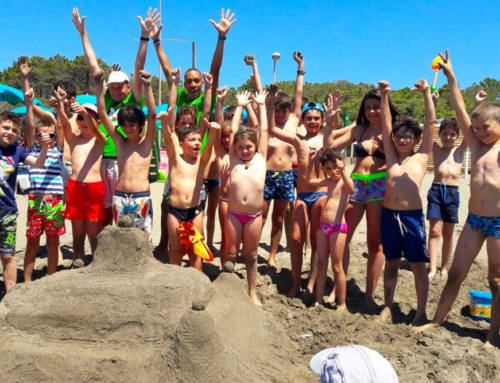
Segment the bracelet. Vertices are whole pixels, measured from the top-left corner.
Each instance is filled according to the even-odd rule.
[[[160,43],[160,39],[155,39],[154,41],[153,39],[153,44],[156,45],[158,45]]]
[[[140,39],[142,41],[148,41],[151,39],[149,37],[145,37],[141,36]]]
[[[226,36],[224,35],[220,35],[219,34],[218,39],[223,41],[226,40]]]
[[[297,70],[297,75],[305,75],[306,73],[306,71],[304,70]]]

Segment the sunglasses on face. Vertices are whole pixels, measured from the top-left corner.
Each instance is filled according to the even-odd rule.
[[[411,135],[407,134],[400,135],[396,134],[395,136],[394,134],[394,139],[397,140],[403,140],[407,141],[415,139],[415,137]]]
[[[48,133],[50,139],[55,139],[57,135],[56,133]],[[36,132],[36,137],[41,138],[42,138],[42,134],[43,133],[39,132],[37,134]]]

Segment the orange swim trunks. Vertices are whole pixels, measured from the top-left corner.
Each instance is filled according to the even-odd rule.
[[[65,218],[71,220],[84,220],[94,222],[100,222],[105,220],[104,196],[105,188],[102,181],[94,182],[79,182],[69,178],[66,190],[66,209]]]

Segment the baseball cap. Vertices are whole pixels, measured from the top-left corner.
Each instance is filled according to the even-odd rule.
[[[310,362],[310,368],[315,372],[320,375],[321,383],[397,383],[399,382],[396,372],[389,361],[376,351],[361,345],[349,345],[325,349],[314,355]]]
[[[82,107],[91,111],[95,113],[96,114],[98,114],[98,110],[96,105],[91,103],[85,103],[81,105]]]
[[[309,110],[319,110],[324,118],[325,113],[323,108],[321,104],[317,102],[309,102],[305,104],[302,110],[302,117],[304,117],[304,114]]]
[[[111,71],[108,78],[108,84],[117,83],[130,82],[130,80],[126,73],[122,71]]]

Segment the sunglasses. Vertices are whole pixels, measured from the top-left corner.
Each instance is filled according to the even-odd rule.
[[[48,133],[50,139],[55,139],[57,135],[56,133]],[[42,138],[42,134],[43,133],[39,132],[37,134],[36,132],[36,137],[41,138]]]
[[[77,115],[76,119],[79,121],[83,121],[84,119],[85,118],[81,115]]]
[[[409,141],[415,139],[415,137],[411,135],[407,134],[403,134],[401,135],[397,134],[393,135],[393,136],[395,140],[402,140]]]

